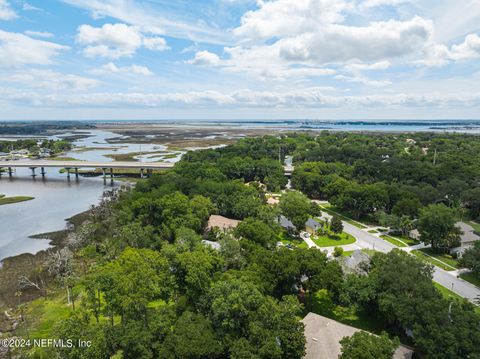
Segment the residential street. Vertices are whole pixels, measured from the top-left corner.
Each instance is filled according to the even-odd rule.
[[[456,271],[448,272],[436,266],[434,268],[433,280],[436,282],[473,302],[476,297],[480,296],[480,288],[477,287],[461,279],[456,277]],[[344,221],[343,222],[345,232],[354,236],[358,241],[354,243],[359,247],[367,249],[372,249],[383,252],[388,252],[395,248],[398,248],[408,252],[412,249],[408,247],[399,248],[388,242],[368,232]],[[322,211],[323,217],[331,218],[331,216]]]

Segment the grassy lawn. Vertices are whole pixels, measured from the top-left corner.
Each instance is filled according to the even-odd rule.
[[[401,241],[400,241],[395,238],[388,235],[381,235],[380,237],[385,240],[394,245],[398,247],[407,247],[407,245]]]
[[[72,311],[72,308],[66,304],[66,299],[62,296],[53,296],[50,294],[48,299],[39,298],[27,304],[27,307],[25,311],[25,316],[27,325],[23,324],[19,329],[19,335],[26,335],[26,330],[28,326],[29,338],[47,338],[51,337],[51,332],[55,324],[61,320],[67,318]]]
[[[282,234],[278,236],[278,241],[282,242],[285,245],[290,244],[298,248],[304,249],[308,249],[308,246],[305,241],[301,240],[298,238],[290,236],[284,233],[282,233]]]
[[[32,200],[35,198],[33,197],[23,196],[7,197],[3,196],[5,195],[0,195],[0,205],[5,205],[10,204],[27,201]]]
[[[447,288],[439,284],[440,283],[433,282],[434,286],[437,288],[444,298],[450,300],[454,299],[455,300],[459,300],[463,301],[464,298]]]
[[[456,269],[457,268],[448,265],[444,262],[428,255],[422,251],[420,250],[413,250],[411,253],[423,260],[438,267],[447,271],[452,271]]]
[[[460,267],[458,264],[458,260],[452,257],[451,255],[442,253],[437,253],[430,248],[422,248],[424,249],[420,249],[420,251],[429,255],[449,265],[458,269]]]
[[[460,274],[460,278],[461,278],[466,281],[467,281],[476,286],[480,287],[480,278],[473,273],[462,273],[464,274]]]
[[[338,235],[330,234],[319,236],[313,236],[312,241],[313,239],[314,243],[320,247],[324,247],[339,246],[351,244],[355,242],[356,240],[354,237],[344,232]]]
[[[378,233],[378,231],[374,229],[370,230],[368,230],[368,233]]]
[[[345,307],[337,305],[333,302],[331,297],[326,290],[320,290],[308,297],[307,311],[313,312],[320,315],[333,319],[340,322],[357,328],[379,334],[383,330],[385,330],[385,326],[383,322],[370,316],[365,312],[355,307]]]
[[[322,210],[331,215],[333,215],[337,216],[342,220],[357,227],[363,229],[368,227],[364,225],[348,217],[347,217],[340,213],[333,210],[331,206],[326,206],[324,205],[320,207]]]
[[[361,249],[361,252],[365,253],[370,256],[374,256],[372,255],[377,252],[377,251],[370,249]],[[351,251],[344,251],[342,254],[342,256],[346,257],[352,255],[355,251],[353,250]]]

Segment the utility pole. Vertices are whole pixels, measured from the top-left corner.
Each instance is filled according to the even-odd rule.
[[[433,165],[435,166],[436,164],[437,152],[436,147],[434,153]]]

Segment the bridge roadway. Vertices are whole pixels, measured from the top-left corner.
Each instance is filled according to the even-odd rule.
[[[16,160],[14,161],[0,161],[0,169],[7,168],[10,176],[13,174],[13,168],[30,168],[32,171],[32,176],[36,176],[35,170],[40,167],[41,171],[41,175],[45,177],[45,168],[63,168],[67,169],[67,177],[70,177],[70,170],[74,169],[76,177],[79,177],[78,168],[99,168],[103,169],[103,175],[106,176],[106,170],[110,169],[110,174],[113,178],[113,169],[139,169],[142,177],[145,169],[147,171],[173,168],[174,163],[164,162],[129,162],[123,161],[101,162],[79,161],[67,161],[45,160]],[[288,165],[284,167],[284,172],[286,176],[291,176],[295,167]],[[0,171],[0,177],[3,173]]]
[[[106,170],[110,169],[110,176],[113,177],[113,169],[139,169],[142,178],[145,170],[149,172],[153,170],[164,169],[168,169],[173,167],[175,163],[161,162],[123,162],[119,161],[105,162],[75,161],[38,160],[17,160],[13,161],[0,161],[0,168],[6,168],[10,177],[13,173],[13,168],[30,168],[32,171],[32,176],[36,176],[35,170],[40,167],[41,171],[41,175],[45,177],[45,168],[63,168],[67,169],[67,177],[70,177],[70,170],[73,169],[77,178],[79,174],[77,169],[81,168],[102,168],[104,177],[106,174]]]

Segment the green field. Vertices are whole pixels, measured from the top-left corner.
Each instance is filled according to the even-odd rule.
[[[355,242],[356,240],[354,237],[344,232],[338,235],[330,234],[319,236],[313,236],[312,239],[315,244],[320,247],[324,247],[339,246],[351,244]]]
[[[31,200],[35,199],[33,198],[35,197],[23,196],[5,197],[4,195],[0,195],[0,205],[4,205],[22,202]]]
[[[372,230],[368,230],[368,233],[373,233],[371,234],[378,233],[378,231],[374,229],[370,229]]]

